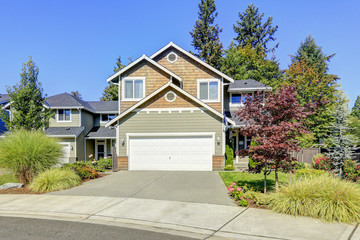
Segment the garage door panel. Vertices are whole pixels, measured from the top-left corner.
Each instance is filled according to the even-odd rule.
[[[203,170],[212,171],[212,163],[213,143],[212,136],[207,136],[205,137],[134,137],[129,139],[129,169],[132,170]]]

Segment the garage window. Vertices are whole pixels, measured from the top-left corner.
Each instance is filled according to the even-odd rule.
[[[71,110],[69,109],[61,109],[57,110],[57,122],[71,122]]]

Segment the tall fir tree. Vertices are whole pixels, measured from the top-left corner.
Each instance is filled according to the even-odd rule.
[[[3,118],[7,128],[10,131],[21,129],[29,130],[35,130],[47,128],[51,115],[53,114],[50,109],[44,108],[45,98],[46,97],[43,93],[42,84],[38,80],[39,69],[30,57],[28,61],[23,64],[21,75],[21,81],[12,87],[8,86],[7,91],[9,95],[11,104],[10,107],[11,113],[9,117],[5,112],[1,112],[0,118]]]
[[[105,88],[103,92],[103,96],[99,99],[102,101],[118,101],[118,86],[114,84],[110,84],[109,82],[109,85]],[[113,69],[113,73],[116,73],[126,66],[121,63],[121,59],[120,55],[117,59],[116,65],[115,65]]]
[[[330,158],[332,159],[332,163],[338,173],[342,176],[343,170],[344,160],[351,159],[354,151],[357,140],[355,136],[349,133],[351,128],[350,127],[350,119],[349,121],[350,112],[348,108],[348,100],[345,94],[340,90],[338,91],[337,102],[335,108],[332,114],[335,120],[330,126],[329,136],[326,141],[330,144],[328,149]]]
[[[275,34],[278,29],[278,25],[274,26],[272,24],[273,17],[268,17],[263,23],[264,13],[259,14],[259,8],[252,4],[247,7],[247,9],[242,13],[239,12],[239,20],[241,21],[236,21],[236,24],[232,25],[234,30],[237,35],[234,39],[241,47],[245,47],[249,44],[257,50],[264,51],[265,53],[272,52],[278,47],[279,43],[275,43],[276,39]],[[274,47],[269,47],[270,43],[274,43]]]
[[[266,54],[264,51],[256,50],[249,44],[244,47],[238,46],[231,42],[230,48],[225,51],[225,55],[222,62],[221,71],[234,79],[241,80],[253,79],[273,88],[274,89],[279,89],[283,81],[283,72],[280,68],[278,62],[273,59],[272,60],[268,59]]]
[[[314,114],[308,117],[306,123],[314,137],[307,139],[313,141],[311,142],[301,144],[310,145],[318,143],[328,134],[330,124],[334,121],[331,112],[333,111],[336,98],[338,76],[327,73],[329,57],[322,51],[321,47],[317,46],[314,41],[307,41],[305,43],[301,43],[297,51],[296,55],[291,58],[291,63],[286,71],[286,82],[292,85],[296,84],[297,96],[302,106],[313,108]]]
[[[219,13],[216,11],[215,0],[201,0],[199,7],[199,13],[198,11],[199,18],[196,22],[193,31],[189,33],[192,37],[192,44],[197,52],[195,55],[213,67],[219,69],[220,67],[223,49],[222,43],[220,41],[219,35],[223,30],[216,24],[214,24],[215,19]]]
[[[351,113],[353,116],[358,118],[359,120],[360,118],[360,95],[358,95],[354,105],[352,109]]]

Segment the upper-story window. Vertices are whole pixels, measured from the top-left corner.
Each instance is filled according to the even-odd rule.
[[[141,77],[129,77],[123,79],[123,100],[128,101],[137,101],[143,98],[145,94],[145,86],[144,88],[145,82],[145,78]]]
[[[206,102],[219,102],[220,100],[220,93],[219,80],[215,79],[202,79],[198,80],[198,98],[203,101]]]
[[[230,102],[231,105],[240,105],[245,103],[246,101],[246,96],[249,95],[247,96],[252,96],[252,93],[231,93],[230,96],[231,101]]]
[[[57,112],[57,121],[60,122],[71,122],[71,110],[69,109],[58,109]]]
[[[115,118],[116,115],[114,114],[101,114],[100,120],[102,123],[106,123],[106,122],[110,121]]]

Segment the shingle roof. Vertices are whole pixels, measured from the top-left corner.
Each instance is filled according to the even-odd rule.
[[[63,94],[59,94],[52,96],[48,97],[45,102],[50,108],[60,108],[58,107],[64,108],[68,107],[69,108],[83,108],[88,111],[93,112],[95,111],[88,102],[86,102],[75,97],[68,93],[61,93]]]
[[[271,87],[268,86],[255,80],[235,80],[235,82],[231,84],[230,84],[228,92],[237,91],[242,91],[252,89],[259,89],[264,90],[265,88],[269,90],[271,90]]]
[[[90,101],[88,102],[96,112],[117,112],[118,110],[118,101]]]
[[[93,127],[87,135],[86,137],[89,138],[116,138],[116,129],[114,128],[97,127]]]
[[[9,95],[7,94],[0,94],[0,103],[9,101],[10,99]]]
[[[225,111],[225,114],[227,118],[235,122],[237,126],[238,125],[245,125],[245,122],[240,120],[238,117],[238,116],[235,115],[235,111]]]
[[[50,127],[45,130],[46,135],[47,134],[53,136],[77,136],[86,128],[84,127]]]

